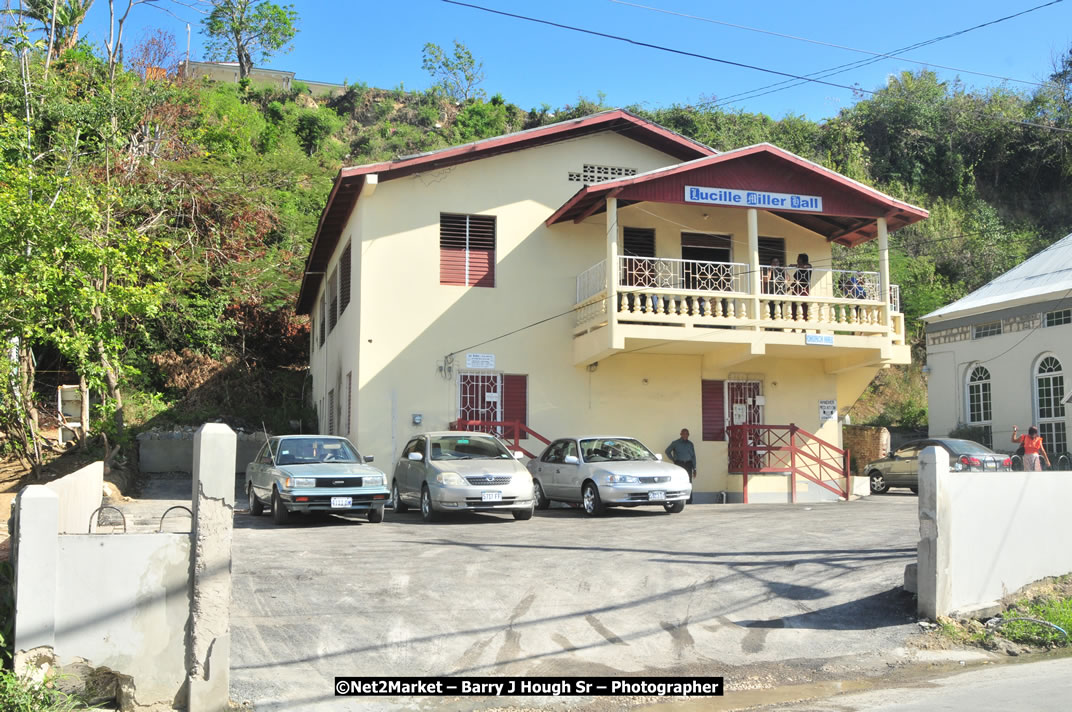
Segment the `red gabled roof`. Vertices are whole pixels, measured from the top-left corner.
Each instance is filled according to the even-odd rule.
[[[604,209],[607,197],[617,197],[620,207],[643,201],[701,205],[685,202],[684,195],[686,185],[796,194],[820,194],[823,199],[823,212],[764,208],[770,212],[842,244],[852,246],[877,237],[876,217],[885,217],[891,231],[926,218],[928,211],[899,200],[770,144],[758,144],[621,179],[585,186],[546,220],[546,224],[551,225],[568,220],[578,222]]]
[[[713,149],[621,109],[615,109],[579,118],[467,144],[385,162],[341,169],[320,218],[307,260],[297,304],[298,314],[309,314],[328,262],[336,247],[365,181],[365,175],[377,174],[380,182],[462,163],[605,131],[614,131],[684,161],[717,154]]]

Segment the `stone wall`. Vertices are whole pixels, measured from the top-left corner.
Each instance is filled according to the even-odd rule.
[[[194,454],[194,429],[190,426],[163,431],[159,430],[146,431],[138,434],[138,465],[141,473],[181,472],[191,473]],[[238,431],[235,455],[235,473],[245,473],[247,466],[256,456],[265,439],[263,433]]]
[[[842,448],[850,451],[854,475],[861,476],[865,474],[862,470],[868,463],[885,457],[890,452],[891,437],[887,428],[875,426],[844,425],[842,432]]]

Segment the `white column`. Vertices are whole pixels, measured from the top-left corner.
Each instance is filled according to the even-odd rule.
[[[887,223],[885,217],[879,217],[877,221],[877,231],[879,244],[880,276],[880,288],[882,303],[882,323],[888,327],[891,325],[889,259],[889,253]]]
[[[606,199],[607,243],[607,263],[606,267],[608,318],[608,326],[611,348],[615,348],[618,301],[619,269],[618,257],[619,253],[619,234],[617,212],[617,199],[612,197]]]
[[[59,496],[44,485],[29,485],[16,498],[15,559],[15,637],[14,646],[16,671],[21,672],[35,666],[35,660],[21,654],[42,647],[55,648],[55,618],[58,553]]]
[[[761,290],[761,279],[758,249],[758,210],[750,207],[747,211],[747,226],[748,248],[749,280],[750,292],[753,296],[750,302],[749,317],[758,322],[759,316],[759,305]],[[760,328],[755,325],[755,329]]]
[[[231,550],[235,483],[236,434],[225,424],[204,424],[195,434],[193,464],[193,533],[191,611],[188,654],[188,708],[190,712],[223,712],[228,709],[230,650],[229,610],[231,598]]]

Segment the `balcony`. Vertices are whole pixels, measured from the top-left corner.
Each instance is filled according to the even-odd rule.
[[[714,343],[741,343],[781,345],[784,356],[816,357],[816,351],[787,348],[820,345],[832,347],[825,356],[847,355],[860,348],[881,350],[881,361],[908,362],[898,285],[891,285],[887,299],[883,299],[879,272],[812,268],[809,282],[796,281],[794,267],[762,267],[757,278],[748,264],[660,258],[619,257],[613,288],[608,295],[606,259],[577,276],[574,338],[588,342],[574,352],[578,364],[601,352],[612,353],[625,348],[624,339],[667,342],[660,350],[680,353],[701,350]],[[890,346],[904,347],[896,356],[890,355]],[[751,352],[758,356],[765,350],[754,347]],[[605,330],[615,335],[594,334]]]

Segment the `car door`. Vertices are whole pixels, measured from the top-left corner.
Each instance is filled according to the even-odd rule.
[[[409,453],[415,451],[419,440],[415,438],[409,441],[403,449],[397,462],[393,474],[392,485],[397,484],[397,487],[400,499],[407,499],[407,496],[410,491],[410,485],[408,475],[408,470],[410,466],[410,462],[408,458]]]
[[[562,461],[556,465],[554,480],[556,490],[560,492],[563,499],[579,501],[581,497],[581,482],[580,473],[582,468],[579,463],[579,453],[577,442],[573,440],[568,440],[562,453]],[[566,458],[572,458],[573,462],[566,462]]]
[[[895,452],[896,456],[887,483],[894,486],[917,486],[918,480],[919,453],[925,445],[919,442],[912,442],[904,445]]]
[[[535,468],[537,477],[546,496],[552,499],[558,498],[558,493],[555,486],[554,477],[555,470],[561,462],[562,454],[567,441],[561,440],[552,443],[543,453]]]
[[[267,498],[270,494],[272,485],[271,476],[271,471],[274,464],[273,453],[278,441],[271,438],[262,448],[258,454],[256,461],[251,466],[250,481],[260,497]]]

